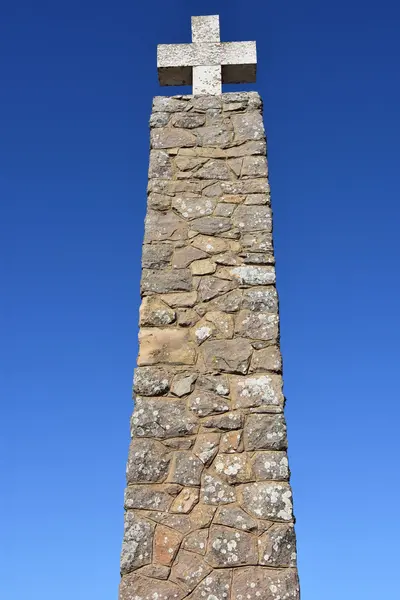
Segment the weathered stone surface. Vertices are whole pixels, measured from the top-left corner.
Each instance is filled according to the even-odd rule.
[[[150,127],[163,127],[167,125],[169,121],[171,115],[166,112],[159,112],[157,113],[153,113],[150,118],[150,122],[149,123]]]
[[[201,477],[204,466],[202,462],[192,453],[188,451],[182,451],[180,452],[176,452],[172,461],[170,472],[168,480],[174,483],[178,483],[182,485],[191,486],[200,485]]]
[[[171,244],[167,243],[156,243],[154,244],[146,244],[143,246],[142,257],[142,264],[143,268],[154,269],[162,269],[169,265],[172,256],[173,248]]]
[[[268,232],[272,232],[272,220],[271,209],[267,206],[242,206],[237,207],[233,216],[232,219],[234,226],[239,228],[242,232],[252,232],[257,231]]]
[[[252,339],[277,342],[279,334],[279,324],[278,315],[273,313],[267,313],[261,312],[255,313],[251,311],[243,310],[237,316],[235,320],[235,333],[242,337],[247,337]]]
[[[208,341],[204,343],[202,347],[204,362],[207,369],[216,372],[240,373],[245,374],[247,373],[253,349],[248,341],[243,339],[239,339],[216,341]]]
[[[193,230],[206,235],[214,235],[222,233],[228,231],[232,226],[230,219],[222,217],[213,217],[207,216],[192,220],[190,226]]]
[[[280,373],[282,370],[282,360],[280,351],[277,346],[269,346],[269,347],[259,350],[253,353],[253,355],[250,368],[250,372],[271,371]]]
[[[275,283],[275,269],[271,266],[255,266],[247,265],[243,266],[233,267],[230,271],[233,277],[243,284],[252,285],[267,285]]]
[[[148,521],[141,518],[132,511],[125,512],[124,533],[121,556],[121,573],[125,574],[152,562],[152,546],[154,530],[154,526]]]
[[[119,600],[136,600],[139,598],[142,600],[154,600],[154,581],[148,577],[132,574],[130,574],[122,578],[120,586],[119,596]],[[182,600],[186,594],[179,586],[169,581],[162,581],[160,580],[156,582],[158,596],[164,600]]]
[[[243,308],[255,312],[259,312],[278,313],[278,298],[276,290],[272,285],[264,288],[249,289],[243,290]]]
[[[172,308],[188,307],[192,307],[195,305],[197,298],[197,294],[196,290],[191,292],[187,292],[166,294],[162,295],[161,299]]]
[[[183,111],[187,110],[189,98],[180,96],[174,97],[157,96],[153,98],[153,113],[162,112],[166,112],[170,113]]]
[[[147,203],[148,209],[152,209],[156,211],[164,211],[168,210],[171,206],[171,198],[170,196],[158,193],[149,193]]]
[[[229,411],[230,407],[230,403],[226,398],[214,393],[199,389],[200,390],[195,391],[189,399],[189,407],[192,412],[201,417],[223,413]]]
[[[232,404],[233,408],[252,408],[262,406],[283,406],[284,400],[282,392],[282,383],[280,375],[268,374],[262,374],[245,377],[231,377],[232,399]]]
[[[157,297],[145,297],[142,302],[140,309],[140,326],[164,326],[173,323],[176,318],[176,313],[170,307]]]
[[[249,514],[257,518],[268,519],[275,521],[290,521],[293,519],[292,506],[292,494],[289,484],[282,482],[258,482],[244,485],[242,490],[243,504]]]
[[[126,509],[154,510],[159,511],[168,511],[173,501],[173,497],[165,490],[164,486],[156,485],[131,485],[126,488],[124,505]]]
[[[208,536],[208,532],[207,528],[202,530],[197,530],[187,535],[183,541],[182,548],[191,552],[194,552],[204,556],[206,549]]]
[[[264,178],[268,176],[268,171],[266,158],[263,156],[244,156],[241,172],[241,176],[246,178],[247,177],[251,178],[258,177],[264,177]]]
[[[211,276],[203,276],[200,281],[198,288],[198,294],[199,300],[203,301],[207,301],[222,295],[230,291],[235,287],[233,281],[224,280]]]
[[[215,568],[228,567],[226,566],[256,565],[258,561],[257,546],[257,539],[250,534],[244,532],[221,526],[212,526],[210,529],[207,551],[205,559],[209,564]]]
[[[218,125],[212,125],[197,129],[198,141],[198,145],[205,147],[214,147],[225,148],[229,145],[233,138],[233,132],[225,130],[224,128]]]
[[[138,574],[151,578],[163,580],[167,580],[169,576],[170,572],[170,568],[164,565],[151,564],[143,567],[138,571]]]
[[[155,178],[168,179],[172,178],[173,170],[171,160],[167,152],[162,150],[153,150],[150,152],[149,175],[150,178]]]
[[[138,366],[152,365],[159,363],[182,365],[191,365],[195,364],[196,358],[196,351],[194,345],[190,340],[187,331],[183,329],[167,329],[143,328],[139,333],[139,349]]]
[[[194,415],[188,414],[186,410],[186,401],[167,398],[145,398],[137,397],[135,409],[131,421],[132,436],[145,437],[150,437],[162,439],[190,435],[196,431],[197,424],[197,420]]]
[[[178,551],[182,538],[182,534],[162,525],[157,525],[154,538],[154,559],[156,562],[166,566],[171,566]]]
[[[212,462],[218,451],[219,443],[220,439],[220,435],[216,433],[205,433],[197,436],[196,442],[193,449],[193,453],[199,458],[204,465],[208,466]]]
[[[224,239],[207,236],[199,234],[192,242],[192,246],[193,246],[207,253],[212,254],[217,254],[225,251],[230,248],[229,241]]]
[[[231,118],[234,129],[235,137],[235,141],[244,142],[251,140],[262,140],[264,137],[264,127],[261,114],[257,110],[242,114],[234,114]]]
[[[232,587],[232,600],[284,600],[299,600],[299,588],[297,574],[294,569],[276,570],[260,567],[251,567],[243,569],[237,570],[234,573]]]
[[[286,429],[285,419],[282,414],[252,414],[247,417],[244,430],[244,443],[246,451],[260,450],[264,449],[269,450],[283,450],[287,448]]]
[[[144,439],[133,439],[130,446],[127,467],[127,480],[128,484],[140,483],[163,482],[167,476],[169,464],[171,459],[171,455],[167,453],[165,447],[160,443],[154,440]]]
[[[208,391],[214,392],[221,396],[228,396],[230,390],[229,381],[226,375],[219,375],[215,376],[211,375],[199,375],[197,382],[198,387]]]
[[[188,598],[188,600],[225,600],[229,599],[231,586],[232,574],[231,570],[226,568],[212,571],[197,587]]]
[[[189,246],[185,246],[185,247],[177,249],[174,253],[172,262],[172,266],[176,269],[184,269],[190,265],[194,261],[207,257],[206,253],[194,247]],[[173,275],[177,275],[174,272]]]
[[[177,112],[179,113],[174,113],[171,120],[171,124],[175,127],[181,128],[192,129],[203,126],[205,123],[206,118],[204,114],[189,113],[185,112],[181,113]]]
[[[209,417],[202,421],[203,427],[208,428],[215,429],[221,431],[228,431],[232,430],[239,429],[243,426],[243,415],[238,412],[230,412],[222,415],[214,416]]]
[[[228,504],[236,502],[236,492],[234,487],[226,483],[219,478],[209,473],[203,477],[201,488],[201,500],[204,504],[219,505]]]
[[[274,524],[267,532],[260,537],[259,544],[259,564],[274,567],[296,567],[296,539],[293,524]]]
[[[210,159],[206,164],[193,174],[195,177],[208,180],[229,180],[232,178],[232,174],[225,160],[219,159]]]
[[[252,532],[257,530],[258,526],[257,521],[250,516],[238,506],[226,505],[227,506],[222,506],[218,509],[213,522],[217,525],[223,525],[244,531]]]
[[[250,467],[247,455],[244,453],[239,454],[219,454],[216,458],[213,464],[213,468],[218,476],[223,480],[224,480],[231,484],[235,484],[248,482],[251,480],[250,473]]]
[[[280,480],[285,481],[289,479],[289,472],[288,461],[286,452],[275,452],[268,451],[264,452],[255,452],[251,461],[251,468],[252,476],[256,481],[273,480]]]
[[[220,443],[220,449],[221,453],[234,453],[243,451],[243,440],[242,431],[230,431],[222,435]]]
[[[194,134],[184,129],[172,128],[159,128],[151,130],[151,143],[153,148],[158,149],[165,149],[179,147],[191,147],[196,145],[197,138]]]
[[[179,269],[172,271],[163,270],[163,271],[143,269],[142,273],[141,288],[143,294],[160,293],[164,293],[176,291],[190,291],[192,287],[192,277],[190,271],[183,269]]]
[[[164,213],[159,211],[149,209],[145,221],[145,230],[144,243],[149,243],[169,240],[171,241],[187,239],[188,226],[184,219],[182,219],[174,213],[170,211]]]
[[[209,259],[195,261],[191,263],[191,270],[193,275],[202,275],[213,274],[216,270],[216,263]]]
[[[216,199],[211,198],[182,196],[176,196],[172,201],[172,206],[183,218],[191,220],[212,214],[216,204]]]
[[[170,380],[170,374],[166,370],[159,367],[139,367],[135,369],[134,376],[134,390],[137,394],[147,396],[157,396],[165,394],[169,390]]]
[[[170,580],[180,585],[189,592],[193,590],[211,571],[211,567],[205,563],[200,556],[185,550],[181,550],[171,571]]]
[[[199,490],[194,488],[184,488],[177,497],[174,501],[171,507],[171,512],[175,513],[186,514],[190,513],[199,500]]]
[[[178,310],[177,321],[179,326],[184,327],[190,327],[195,325],[198,321],[200,317],[196,311],[192,309],[188,308]]]
[[[171,389],[172,394],[177,395],[175,396],[181,397],[187,395],[192,392],[197,376],[196,374],[184,374],[176,376],[173,382]]]
[[[150,528],[148,546],[138,543],[139,526],[125,539],[122,560],[123,574],[119,600],[187,600],[298,600],[292,508],[281,374],[282,366],[279,344],[278,298],[275,283],[271,204],[260,96],[256,93],[238,92],[216,96],[181,96],[155,99],[153,109],[146,223],[143,251],[142,302],[140,311],[139,358],[134,380],[135,408],[132,420],[133,439],[128,458],[125,509]]]

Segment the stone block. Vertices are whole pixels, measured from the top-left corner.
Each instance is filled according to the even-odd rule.
[[[139,333],[139,349],[138,366],[154,365],[160,363],[175,365],[195,365],[197,353],[194,344],[190,340],[187,330],[174,328],[170,329],[142,328]]]

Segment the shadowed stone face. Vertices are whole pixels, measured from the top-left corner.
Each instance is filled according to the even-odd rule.
[[[126,514],[121,563],[120,600],[299,600],[296,564],[296,547],[288,457],[279,330],[279,306],[275,278],[272,225],[265,138],[258,93],[241,93],[155,99],[150,123],[153,132],[149,169],[148,202],[143,249],[138,365],[134,376],[134,407],[124,503]],[[198,38],[191,47],[219,43],[205,39],[217,33],[217,23],[198,21]]]

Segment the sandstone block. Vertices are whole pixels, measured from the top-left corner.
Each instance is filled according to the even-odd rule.
[[[162,565],[171,566],[178,551],[182,538],[182,534],[162,525],[157,525],[154,538],[154,560]]]
[[[203,427],[208,428],[215,429],[219,431],[229,431],[239,429],[243,426],[243,415],[238,412],[230,412],[222,415],[213,416],[209,417],[202,421]]]
[[[202,260],[197,260],[191,263],[191,270],[193,275],[202,275],[213,274],[216,270],[216,263],[209,259]]]
[[[189,102],[189,97],[173,97],[157,96],[153,98],[153,113],[160,112],[164,112],[173,113],[187,110]]]
[[[194,345],[190,340],[189,336],[186,330],[180,329],[150,329],[142,328],[139,334],[139,349],[138,365],[142,366],[160,363],[180,365],[193,365],[196,361],[196,351]]]
[[[247,177],[252,178],[261,177],[265,178],[268,176],[267,159],[263,156],[247,156],[243,158],[242,173],[242,177]]]
[[[246,374],[248,370],[253,349],[248,341],[243,339],[238,338],[233,340],[213,341],[207,341],[202,346],[203,358],[206,369],[216,372],[218,371],[228,373],[239,373]]]
[[[234,129],[235,137],[235,141],[240,142],[244,142],[252,140],[263,140],[265,136],[264,128],[261,113],[254,111],[241,114],[234,114],[231,118]]]
[[[184,269],[190,265],[194,261],[208,257],[207,254],[201,250],[191,246],[186,246],[175,250],[172,262],[173,267],[176,269]]]
[[[220,279],[216,277],[210,276],[203,276],[200,280],[198,287],[198,294],[199,300],[203,301],[207,301],[227,293],[232,290],[235,286],[234,282]]]
[[[251,480],[250,473],[250,468],[247,455],[244,453],[239,454],[219,454],[216,458],[213,464],[213,468],[220,479],[226,481],[230,484],[236,484],[248,482]]]
[[[173,323],[176,318],[176,313],[170,307],[157,297],[147,297],[143,298],[140,310],[140,326],[164,326]]]
[[[227,600],[230,596],[232,573],[230,569],[225,568],[223,569],[213,570],[196,588],[189,597],[189,600]]]
[[[186,514],[190,513],[199,500],[199,490],[194,488],[184,488],[180,493],[173,503],[171,508],[171,512],[176,513]]]
[[[221,217],[216,217],[207,216],[192,220],[190,225],[193,230],[206,235],[214,235],[222,233],[228,231],[231,227],[231,220],[227,218]]]
[[[181,397],[187,395],[192,392],[193,388],[194,388],[194,384],[197,378],[197,375],[192,373],[192,374],[186,373],[188,374],[181,374],[176,376],[171,387],[171,393],[176,396]]]
[[[126,509],[154,510],[167,512],[173,501],[173,497],[167,492],[163,486],[157,485],[131,485],[126,488],[125,495],[124,505]]]
[[[243,448],[242,431],[230,431],[222,435],[220,443],[220,449],[221,453],[226,453],[230,454],[231,453],[242,452]]]
[[[217,394],[199,389],[190,396],[188,405],[191,411],[201,417],[223,413],[229,411],[230,407],[229,401],[225,398]]]
[[[171,120],[171,124],[175,127],[187,129],[192,129],[200,127],[204,125],[206,118],[204,114],[189,113],[185,112],[180,113],[174,113]]]
[[[189,307],[193,307],[196,303],[197,298],[197,294],[196,290],[191,292],[186,292],[165,294],[161,296],[161,299],[172,308]]]
[[[253,285],[269,285],[275,283],[275,269],[271,266],[257,266],[248,265],[244,266],[233,267],[230,270],[231,275],[242,284]]]
[[[253,312],[257,312],[278,313],[278,297],[277,292],[274,286],[267,286],[269,287],[254,289],[247,289],[243,291],[243,309],[252,311]]]
[[[282,371],[282,360],[280,351],[277,346],[271,346],[254,352],[253,355],[250,368],[250,372],[271,371],[279,373]]]

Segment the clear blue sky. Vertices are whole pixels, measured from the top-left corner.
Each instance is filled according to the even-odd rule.
[[[264,96],[272,187],[290,449],[297,524],[300,575],[304,600],[373,600],[397,597],[399,464],[399,322],[400,4],[394,0],[340,0],[166,1],[19,0],[3,3],[0,12],[0,89],[1,365],[0,596],[8,600],[109,600],[117,597],[123,512],[122,504],[131,408],[130,387],[137,349],[140,262],[149,143],[147,125],[153,95],[174,93],[156,84],[156,43],[189,42],[191,14],[221,14],[222,34],[225,41],[257,39],[260,77],[255,88]]]

